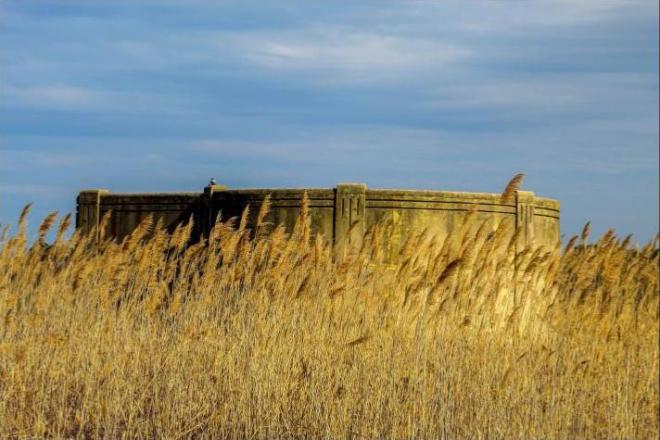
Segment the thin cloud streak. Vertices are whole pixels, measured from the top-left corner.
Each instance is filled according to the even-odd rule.
[[[470,53],[468,49],[449,43],[426,39],[405,37],[330,27],[316,27],[308,29],[299,29],[293,32],[264,33],[257,36],[235,36],[234,39],[246,59],[260,66],[276,69],[299,69],[317,71],[362,71],[366,70],[413,71],[421,69],[436,68],[451,65],[469,58]]]

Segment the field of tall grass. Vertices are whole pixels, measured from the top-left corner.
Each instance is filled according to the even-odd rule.
[[[0,438],[45,437],[94,438],[208,438],[231,439],[313,438],[476,439],[657,439],[659,430],[658,278],[659,256],[657,239],[641,247],[611,232],[590,241],[588,228],[562,248],[519,247],[515,231],[467,216],[464,224],[447,238],[420,231],[411,237],[393,260],[386,255],[387,225],[371,230],[360,245],[346,246],[336,253],[331,244],[312,233],[305,208],[293,233],[265,223],[267,203],[263,204],[256,228],[248,229],[245,218],[217,223],[210,238],[190,244],[191,223],[169,233],[149,219],[120,244],[104,237],[103,224],[90,235],[65,233],[71,220],[50,215],[42,222],[37,240],[27,240],[25,209],[15,232],[0,238]]]

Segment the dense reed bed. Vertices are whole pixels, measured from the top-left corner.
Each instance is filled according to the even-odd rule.
[[[223,438],[228,439],[319,438],[547,439],[616,438],[654,439],[658,437],[658,315],[658,241],[639,247],[611,232],[590,243],[587,229],[563,248],[521,247],[515,231],[468,214],[462,228],[446,238],[420,230],[394,256],[387,253],[387,224],[372,231],[359,243],[348,244],[339,252],[310,230],[305,208],[293,233],[265,223],[267,202],[257,215],[259,225],[249,230],[245,218],[216,224],[211,238],[190,244],[191,223],[170,233],[148,219],[121,244],[103,237],[103,225],[91,235],[67,234],[68,216],[57,227],[55,214],[47,217],[34,244],[26,239],[24,211],[17,232],[0,240],[0,437],[153,438]],[[55,240],[45,241],[50,228],[56,229]]]

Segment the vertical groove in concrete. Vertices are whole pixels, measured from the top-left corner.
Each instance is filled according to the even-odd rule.
[[[519,243],[520,248],[523,248],[534,241],[534,230],[533,226],[535,213],[534,204],[535,194],[530,191],[516,191],[516,227],[520,228]]]
[[[349,241],[357,240],[359,236],[364,234],[366,227],[365,215],[366,199],[366,184],[338,184],[335,190],[334,238],[335,242],[344,244]],[[349,237],[349,230],[351,233]]]

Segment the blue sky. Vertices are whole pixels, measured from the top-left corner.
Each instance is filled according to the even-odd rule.
[[[104,187],[114,191],[200,191],[211,176],[232,187],[331,187],[343,181],[367,182],[368,186],[499,192],[515,172],[527,173],[524,188],[562,201],[562,234],[571,235],[590,219],[597,234],[610,227],[644,241],[658,231],[658,4],[656,0],[466,1],[411,2],[377,1],[272,2],[166,1],[49,1],[7,0],[0,2],[0,224],[14,223],[23,204],[35,202],[32,223],[38,223],[48,211],[74,212],[76,195],[80,188]]]

